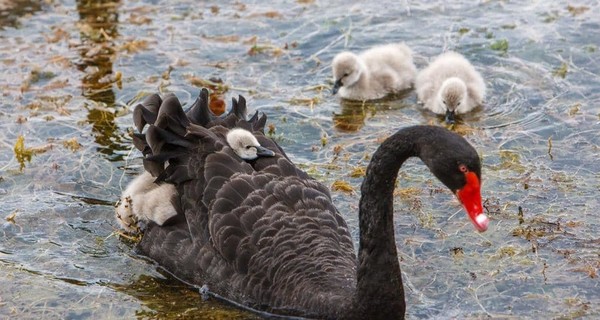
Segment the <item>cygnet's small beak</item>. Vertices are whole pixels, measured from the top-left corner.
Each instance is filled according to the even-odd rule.
[[[258,147],[255,147],[257,151],[257,156],[271,157],[275,156],[275,153],[272,151],[268,149],[261,146],[256,146]]]
[[[336,80],[332,89],[332,95],[335,95],[339,90],[339,88],[343,86],[342,80],[341,78],[337,80]]]
[[[455,122],[455,112],[452,110],[447,109],[445,116],[445,120],[447,124],[454,124]]]

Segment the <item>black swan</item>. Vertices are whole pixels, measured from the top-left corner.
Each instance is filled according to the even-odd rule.
[[[403,128],[385,140],[373,155],[361,188],[359,219],[360,235],[358,257],[355,252],[352,239],[345,221],[333,205],[328,189],[295,166],[276,143],[262,134],[266,118],[255,115],[246,122],[245,102],[241,96],[228,116],[219,119],[207,112],[208,96],[203,94],[185,114],[176,98],[170,97],[161,102],[157,99],[152,107],[143,106],[134,118],[140,132],[147,123],[147,132],[137,134],[136,144],[145,155],[144,165],[159,181],[176,185],[181,208],[176,218],[161,227],[150,221],[137,248],[176,276],[197,285],[207,285],[210,291],[252,308],[280,315],[327,319],[403,319],[405,312],[404,291],[394,235],[393,212],[393,192],[398,171],[405,160],[412,156],[420,157],[438,179],[457,195],[478,231],[487,230],[488,220],[483,213],[480,192],[480,160],[476,151],[464,138],[442,127],[418,126]],[[260,157],[250,162],[240,158],[226,143],[226,132],[235,127],[241,127],[253,132],[260,144],[276,154],[272,157]]]

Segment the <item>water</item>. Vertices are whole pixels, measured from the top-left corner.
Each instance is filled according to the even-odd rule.
[[[489,95],[484,109],[464,117],[460,130],[482,155],[484,182],[482,193],[492,226],[485,234],[477,234],[455,200],[416,160],[407,161],[400,175],[396,209],[396,233],[405,283],[409,318],[595,318],[600,316],[600,287],[597,274],[600,267],[599,213],[600,95],[600,4],[596,1],[450,1],[384,1],[351,4],[346,1],[278,1],[267,6],[261,2],[183,1],[31,1],[0,2],[0,86],[3,95],[0,104],[0,196],[1,205],[0,258],[0,318],[153,318],[190,317],[210,319],[249,318],[248,314],[214,301],[202,302],[195,290],[172,279],[151,262],[134,254],[131,243],[114,235],[113,204],[129,180],[141,170],[140,154],[133,150],[128,131],[132,129],[131,109],[146,92],[175,92],[182,101],[191,102],[199,92],[198,79],[220,78],[230,89],[222,95],[226,101],[243,93],[251,109],[266,112],[281,145],[295,162],[328,186],[339,180],[351,183],[354,193],[333,192],[334,200],[356,233],[359,178],[350,177],[350,171],[365,166],[380,140],[401,127],[421,123],[439,124],[441,119],[418,109],[415,92],[408,92],[402,99],[364,104],[344,104],[330,94],[330,60],[343,49],[358,51],[380,43],[405,41],[415,51],[418,68],[444,50],[458,50],[474,63],[486,79]],[[12,150],[19,136],[24,136],[24,146],[39,151],[21,165]]]

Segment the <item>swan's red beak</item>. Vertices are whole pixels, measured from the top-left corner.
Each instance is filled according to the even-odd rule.
[[[483,232],[487,230],[489,222],[488,217],[483,213],[483,209],[480,191],[480,183],[477,175],[473,172],[465,172],[465,175],[467,183],[464,187],[456,192],[458,198],[467,212],[469,217],[476,228],[479,232]]]

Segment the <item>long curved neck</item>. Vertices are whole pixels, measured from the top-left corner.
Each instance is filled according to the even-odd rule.
[[[414,142],[416,133],[412,130],[401,130],[383,142],[374,154],[368,167],[366,176],[361,188],[361,196],[359,212],[359,220],[360,236],[358,258],[357,283],[357,303],[361,308],[360,312],[367,318],[376,319],[385,319],[404,318],[405,306],[404,293],[394,234],[393,213],[393,193],[398,171],[407,158],[417,155],[417,149]]]

